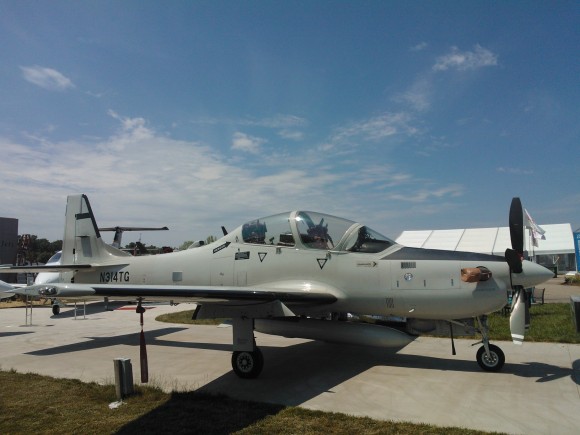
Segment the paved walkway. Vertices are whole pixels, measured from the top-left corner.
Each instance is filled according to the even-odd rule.
[[[476,347],[466,340],[456,340],[457,356],[452,356],[450,341],[445,339],[419,338],[398,352],[353,346],[344,346],[255,334],[265,357],[265,367],[261,376],[254,380],[241,380],[234,375],[230,367],[232,328],[209,326],[189,326],[160,323],[153,320],[158,314],[193,308],[186,305],[175,307],[159,305],[144,314],[151,384],[167,390],[198,390],[224,393],[235,398],[262,401],[389,420],[409,421],[520,434],[577,434],[580,424],[580,345],[529,343],[519,347],[507,342],[499,343],[506,355],[506,363],[501,373],[482,372],[475,361]],[[139,318],[133,310],[104,311],[101,304],[90,304],[85,320],[81,315],[76,320],[68,307],[57,317],[52,317],[50,308],[35,308],[32,326],[25,326],[24,308],[0,310],[0,368],[113,384],[113,358],[126,357],[133,359],[134,380],[139,380]]]
[[[545,288],[545,303],[570,303],[570,296],[580,296],[580,286],[563,285],[564,281],[564,275],[560,275],[556,278],[553,278],[545,283],[538,286],[538,288]]]

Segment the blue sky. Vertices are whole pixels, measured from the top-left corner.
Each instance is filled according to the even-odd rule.
[[[21,231],[54,240],[62,238],[66,194],[87,193],[100,225],[168,225],[171,232],[143,234],[144,242],[175,245],[220,234],[220,224],[232,229],[247,220],[293,209],[317,210],[359,221],[394,239],[404,230],[506,226],[510,199],[518,195],[537,222],[580,224],[579,140],[580,136],[580,3],[573,1],[454,2],[336,1],[122,1],[0,1],[0,216],[19,218]],[[139,237],[126,234],[125,243]]]

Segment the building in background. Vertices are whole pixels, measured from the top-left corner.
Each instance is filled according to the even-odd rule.
[[[18,219],[10,218],[0,217],[0,264],[15,264],[18,248]],[[0,280],[7,282],[14,282],[15,274],[0,274]]]

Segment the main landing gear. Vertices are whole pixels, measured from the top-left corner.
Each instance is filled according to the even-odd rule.
[[[233,328],[233,353],[231,361],[234,372],[241,378],[247,379],[256,378],[262,371],[264,364],[264,358],[262,352],[256,345],[253,333],[254,331],[254,319],[248,318],[232,318]]]
[[[255,351],[234,351],[232,357],[232,367],[235,373],[241,378],[249,379],[257,377],[263,369],[264,361],[263,355],[260,349],[254,345]]]
[[[477,363],[484,371],[497,372],[501,370],[505,362],[505,356],[502,350],[497,346],[489,343],[489,328],[487,324],[487,316],[477,317],[480,327],[480,331],[482,335],[482,341],[473,345],[482,343],[483,345],[478,350],[476,356]]]

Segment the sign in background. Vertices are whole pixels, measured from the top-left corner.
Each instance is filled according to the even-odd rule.
[[[577,272],[580,272],[580,232],[575,232],[574,235],[575,252],[576,260],[576,268]]]

